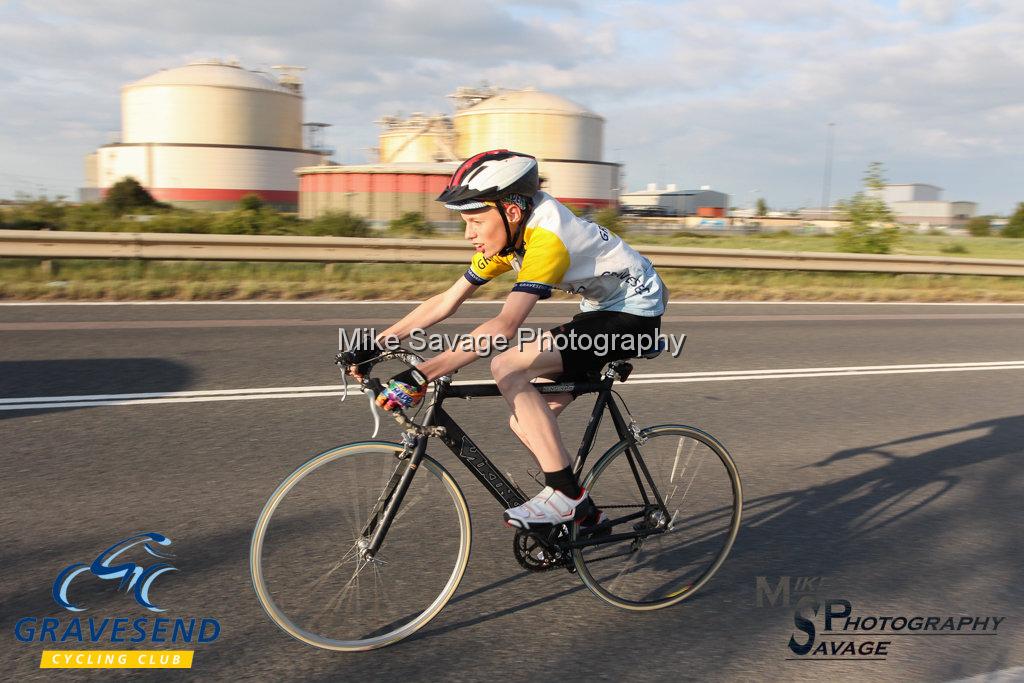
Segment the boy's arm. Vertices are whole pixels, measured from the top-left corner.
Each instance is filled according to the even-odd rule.
[[[450,316],[477,289],[478,285],[473,284],[461,276],[449,289],[426,300],[397,322],[375,336],[374,342],[382,346],[381,341],[393,336],[402,339],[408,337],[412,330],[426,328]],[[365,368],[357,363],[349,366],[348,373],[358,379],[362,379]],[[362,351],[366,358],[356,357],[357,361],[365,360],[377,354],[372,351]]]
[[[465,300],[471,296],[478,286],[469,282],[466,278],[460,277],[455,283],[444,292],[433,296],[424,301],[401,319],[377,335],[378,341],[393,335],[399,339],[407,338],[414,329],[424,329],[444,320],[454,313]]]
[[[509,294],[501,311],[498,315],[475,328],[468,336],[474,338],[474,348],[470,350],[448,350],[418,365],[417,370],[429,380],[448,374],[471,363],[481,357],[475,349],[494,348],[493,339],[499,336],[511,341],[514,337],[540,297],[533,293],[514,291]]]

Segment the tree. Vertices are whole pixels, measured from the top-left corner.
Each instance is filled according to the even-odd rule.
[[[1003,237],[1024,237],[1024,202],[1018,204],[1017,209],[1011,217],[1002,232]]]
[[[865,189],[854,195],[851,199],[838,202],[837,206],[848,222],[850,226],[837,231],[837,246],[842,251],[864,253],[889,253],[899,239],[899,231],[893,214],[881,196],[881,190],[885,187],[884,168],[880,162],[872,162],[865,173],[864,180]]]
[[[240,198],[239,204],[239,208],[244,211],[259,211],[266,205],[263,199],[258,193],[249,193]]]
[[[756,205],[756,215],[762,217],[767,216],[768,212],[768,206],[764,198],[758,198]]]
[[[970,234],[974,236],[987,236],[991,234],[991,216],[975,216],[969,220],[966,227]]]
[[[155,208],[163,206],[153,198],[151,194],[133,177],[128,176],[119,181],[109,188],[103,200],[103,204],[115,215],[121,215],[133,209],[146,208]]]

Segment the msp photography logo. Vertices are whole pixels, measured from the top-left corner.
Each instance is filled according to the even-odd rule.
[[[99,645],[134,644],[208,644],[219,638],[221,628],[217,619],[210,617],[161,617],[139,616],[44,618],[29,616],[17,620],[14,629],[15,639],[22,643],[85,644]],[[164,613],[166,609],[157,605],[150,594],[157,579],[167,573],[179,570],[168,561],[173,558],[171,539],[160,533],[144,532],[122,539],[98,553],[91,563],[75,562],[60,570],[51,587],[51,594],[56,604],[74,615],[90,608],[71,597],[75,589],[91,579],[116,583],[116,590],[131,594],[137,604],[151,613]],[[40,660],[40,668],[191,668],[194,649],[121,650],[109,649],[80,650],[64,649],[44,650]]]
[[[756,607],[760,608],[781,606],[788,607],[796,600],[809,596],[817,596],[825,585],[825,578],[821,576],[786,576],[773,577],[765,576],[759,576],[755,578]]]
[[[813,596],[806,596],[798,600],[793,616],[795,630],[789,638],[788,648],[795,657],[786,657],[791,661],[883,661],[893,652],[896,645],[905,646],[904,637],[923,636],[996,636],[1005,617],[983,615],[855,614],[853,603],[846,599],[830,599],[822,601]]]
[[[548,351],[575,350],[592,351],[602,354],[612,351],[622,351],[640,353],[656,348],[668,351],[673,358],[681,354],[686,338],[685,334],[667,334],[658,329],[651,333],[630,334],[624,333],[595,333],[583,334],[571,329],[568,334],[556,338],[540,328],[520,328],[512,339],[503,335],[430,333],[421,328],[413,328],[408,336],[408,349],[415,352],[470,351],[481,357],[515,348],[522,350],[526,344],[538,342],[542,350]],[[367,330],[339,328],[339,349],[352,350],[372,348],[369,344],[378,335],[373,327]],[[400,348],[400,341],[395,335],[380,338],[379,343],[384,350],[394,351]]]

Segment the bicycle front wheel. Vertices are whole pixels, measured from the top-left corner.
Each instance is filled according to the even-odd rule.
[[[621,441],[599,459],[583,484],[608,519],[598,532],[589,536],[573,525],[572,541],[595,543],[573,549],[574,563],[583,582],[598,596],[616,606],[632,610],[653,610],[673,605],[693,595],[719,568],[735,541],[741,519],[742,491],[736,467],[725,448],[714,438],[698,429],[680,425],[661,425],[641,430],[641,443],[632,447]]]
[[[286,478],[266,503],[253,534],[250,555],[251,577],[260,602],[273,621],[291,636],[315,646],[338,651],[358,651],[383,647],[405,638],[432,620],[454,594],[468,563],[471,535],[469,511],[461,491],[444,467],[425,455],[377,554],[366,560],[361,553],[376,525],[376,520],[410,461],[399,457],[403,446],[389,442],[362,442],[336,448],[314,457]]]

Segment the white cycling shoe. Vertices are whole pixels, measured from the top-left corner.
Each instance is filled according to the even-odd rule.
[[[528,529],[536,527],[563,524],[574,521],[581,521],[596,511],[585,489],[579,499],[574,499],[547,485],[541,492],[522,505],[505,510],[503,517],[507,526],[522,529]]]

